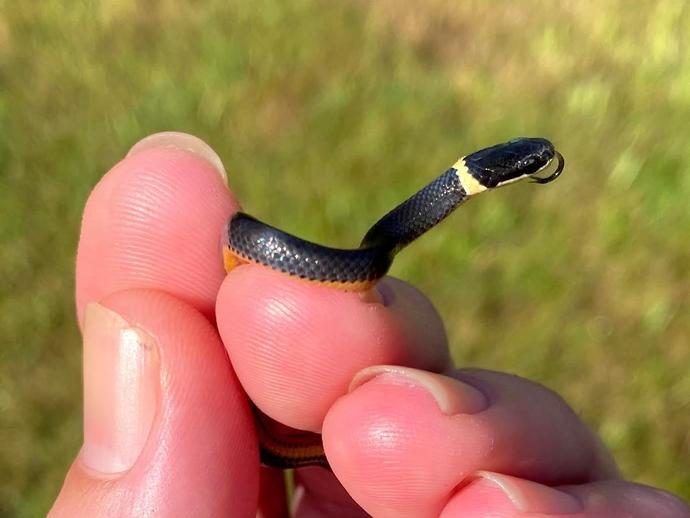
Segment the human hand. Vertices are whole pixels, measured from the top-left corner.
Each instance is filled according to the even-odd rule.
[[[270,416],[292,427],[321,432],[333,473],[317,468],[298,469],[293,506],[297,516],[365,516],[358,504],[375,516],[524,516],[566,515],[580,517],[690,517],[689,507],[663,491],[623,481],[602,444],[557,395],[531,381],[487,370],[453,370],[442,323],[428,300],[416,289],[396,279],[384,278],[377,291],[364,297],[304,283],[261,267],[244,266],[224,275],[219,248],[220,232],[227,218],[239,205],[226,186],[221,161],[205,144],[185,134],[160,134],[141,141],[95,188],[85,208],[77,264],[77,309],[84,337],[84,442],[50,514],[54,516],[286,516],[285,492],[279,471],[259,468],[257,442],[248,397]]]

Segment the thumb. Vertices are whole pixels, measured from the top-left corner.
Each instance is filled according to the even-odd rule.
[[[100,304],[89,304],[85,310],[84,327],[84,443],[68,472],[62,489],[49,516],[215,516],[220,515],[253,516],[257,509],[259,465],[250,409],[215,330],[197,311],[165,293],[148,290],[130,290],[109,296]]]

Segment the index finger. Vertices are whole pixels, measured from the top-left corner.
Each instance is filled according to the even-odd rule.
[[[239,209],[239,204],[226,185],[225,172],[218,156],[201,140],[190,135],[169,132],[152,135],[136,144],[129,154],[106,174],[92,191],[84,210],[76,268],[76,299],[80,323],[84,307],[88,302],[97,301],[112,293],[133,288],[147,288],[165,291],[188,303],[212,320],[217,290],[224,277],[219,245],[221,229],[228,216]]]

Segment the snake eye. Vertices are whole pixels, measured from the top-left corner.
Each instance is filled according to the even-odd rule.
[[[522,162],[521,167],[524,169],[528,169],[526,170],[532,169],[536,161],[535,158],[531,157],[526,157]]]

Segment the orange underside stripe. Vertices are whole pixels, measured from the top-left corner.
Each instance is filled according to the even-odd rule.
[[[366,280],[350,282],[328,280],[308,279],[284,272],[280,272],[302,281],[345,291],[361,292],[371,289],[379,280]],[[223,247],[223,259],[226,272],[229,272],[236,267],[243,264],[255,264],[263,267],[270,268],[276,271],[280,271],[239,255],[234,252],[228,245]]]

